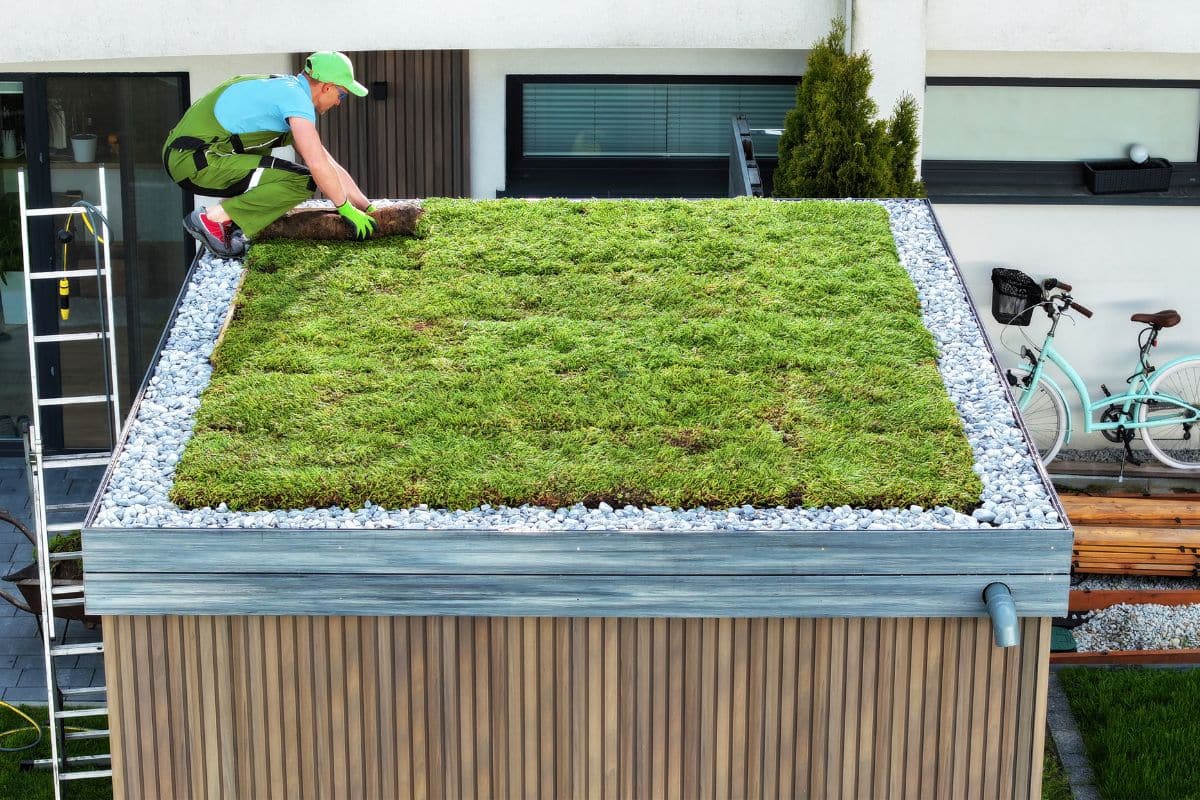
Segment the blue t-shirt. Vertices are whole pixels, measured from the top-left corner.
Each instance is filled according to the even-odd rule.
[[[316,115],[307,81],[301,74],[253,79],[234,83],[222,92],[214,107],[214,113],[221,126],[231,133],[240,134],[269,131],[286,132],[290,130],[288,117],[302,117],[316,124]]]

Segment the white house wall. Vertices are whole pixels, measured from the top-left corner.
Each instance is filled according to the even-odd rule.
[[[925,59],[928,76],[992,78],[997,77],[1127,79],[1163,80],[1200,78],[1200,52],[1163,54],[1153,53],[1105,53],[995,52],[929,51]],[[1196,32],[1197,48],[1200,49],[1200,32]]]
[[[477,50],[470,53],[471,192],[473,197],[486,198],[505,188],[505,77],[510,74],[749,75],[800,75],[805,66],[808,51],[671,50],[622,49],[618,50],[553,50]]]
[[[90,9],[85,18],[72,16],[84,26],[64,28],[64,17],[33,3],[9,3],[4,16],[5,33],[0,61],[47,61],[144,56],[198,56],[265,52],[283,53],[327,49],[358,50],[520,48],[611,48],[615,47],[796,49],[806,47],[828,29],[830,19],[843,11],[843,0],[760,0],[730,3],[725,0],[577,0],[567,3],[556,0],[445,0],[435,3],[401,3],[365,0],[341,6],[321,0],[295,0],[287,4],[228,2],[195,3],[190,0],[111,0]]]
[[[1200,5],[1190,0],[1142,0],[1132,3],[1120,0],[935,0],[927,0],[927,48],[932,51],[1090,52],[1193,53],[1200,43]],[[865,6],[874,0],[860,0],[856,5]]]
[[[1154,358],[1159,365],[1179,355],[1200,352],[1200,293],[1195,290],[1195,254],[1200,221],[1200,207],[1077,205],[1072,206],[937,204],[935,210],[1003,366],[1010,367],[1021,361],[1013,352],[1026,343],[1020,332],[1025,330],[1039,345],[1047,327],[1046,316],[1037,311],[1029,328],[1004,328],[990,316],[992,267],[1016,267],[1038,280],[1055,276],[1073,285],[1076,300],[1096,313],[1091,320],[1075,315],[1078,324],[1061,324],[1055,343],[1080,372],[1095,400],[1102,382],[1117,394],[1136,365],[1136,336],[1141,326],[1129,321],[1130,314],[1173,308],[1180,312],[1184,322],[1163,332]],[[1080,435],[1069,447],[1086,448],[1109,446],[1098,434]],[[1078,429],[1083,412],[1065,380],[1060,381],[1073,407]]]

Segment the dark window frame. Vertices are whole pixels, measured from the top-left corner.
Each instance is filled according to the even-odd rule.
[[[922,159],[921,168],[928,195],[934,201],[952,203],[1007,203],[1145,205],[1200,205],[1200,128],[1197,129],[1197,159],[1190,162],[1175,162],[1170,189],[1164,192],[1094,195],[1085,187],[1081,161],[1011,161],[962,159],[952,160]],[[1121,88],[1179,88],[1200,90],[1200,80],[1178,79],[1126,79],[983,77],[931,77],[926,77],[925,86],[1003,86]]]
[[[18,82],[22,84],[25,103],[25,128],[27,197],[30,207],[48,207],[52,201],[48,125],[48,81],[52,79],[97,78],[170,78],[178,81],[180,108],[185,111],[191,104],[190,72],[178,70],[147,71],[0,71],[0,81]],[[30,242],[30,259],[36,271],[47,270],[51,253],[49,245],[54,221],[52,217],[37,217],[30,221],[34,229]],[[41,281],[35,288],[34,302],[38,310],[30,310],[30,317],[55,326],[45,333],[57,332],[57,292],[51,281]],[[59,357],[56,348],[40,348],[38,355],[38,372],[41,379],[40,391],[46,396],[58,394],[60,387]],[[73,452],[65,447],[61,408],[49,407],[42,411],[43,428],[42,437],[45,449],[58,453]],[[129,385],[120,388],[124,397],[133,397],[141,380],[133,377],[138,370],[132,366],[143,358],[142,345],[135,337],[128,337],[125,358],[129,374]],[[135,271],[127,271],[127,280],[134,284],[125,286],[126,324],[132,327],[140,317]],[[124,215],[125,259],[136,260],[136,215]],[[180,237],[184,247],[184,268],[195,256],[195,241],[181,230]],[[0,441],[0,456],[21,454],[20,441]],[[194,205],[194,194],[181,190],[181,216]],[[122,180],[121,203],[129,206],[128,185]]]
[[[534,83],[658,84],[754,85],[771,84],[797,86],[803,77],[798,75],[553,74],[511,74],[506,76],[505,190],[498,195],[515,197],[544,194],[540,187],[551,187],[551,193],[572,196],[603,195],[598,189],[608,184],[610,196],[724,196],[728,173],[728,157],[664,156],[620,157],[573,156],[525,157],[523,150],[524,135],[523,100],[524,85]],[[773,156],[758,157],[760,168],[768,179],[779,160]],[[722,185],[722,192],[707,191],[697,194],[695,188],[706,185]],[[621,191],[622,186],[630,187],[630,192]]]

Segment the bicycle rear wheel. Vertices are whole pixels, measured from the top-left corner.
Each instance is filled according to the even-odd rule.
[[[1060,393],[1045,382],[1040,381],[1029,403],[1020,413],[1022,419],[1043,464],[1049,464],[1057,455],[1065,439],[1067,424],[1065,402]],[[1027,373],[1013,371],[1017,376],[1019,385],[1010,389],[1015,403],[1019,403],[1024,390],[1024,381]]]
[[[1140,429],[1146,446],[1159,461],[1170,467],[1186,470],[1200,470],[1200,421],[1186,422],[1186,411],[1169,403],[1141,403],[1138,415],[1139,421],[1143,423],[1176,418],[1180,421]],[[1200,358],[1192,358],[1165,369],[1154,379],[1149,388],[1151,392],[1180,400],[1194,407],[1200,407]]]

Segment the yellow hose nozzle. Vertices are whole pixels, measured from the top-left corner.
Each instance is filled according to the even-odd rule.
[[[69,319],[69,312],[70,292],[69,281],[66,277],[59,280],[59,304],[60,316],[63,321]]]

